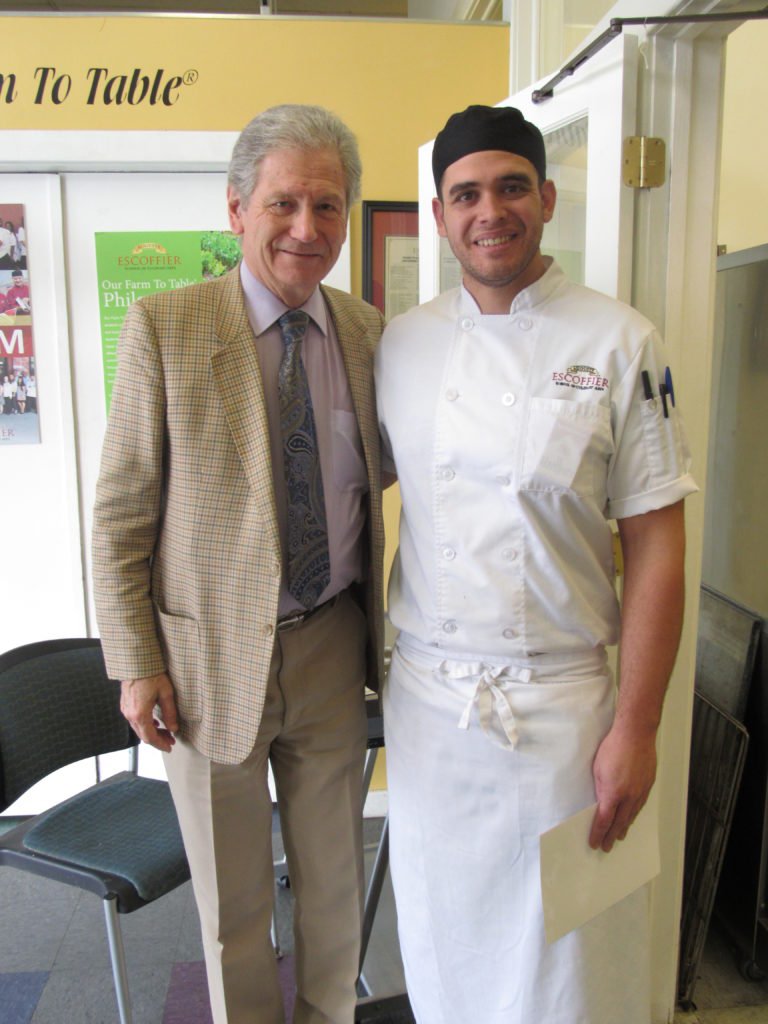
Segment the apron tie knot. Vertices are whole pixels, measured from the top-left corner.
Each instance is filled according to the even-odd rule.
[[[453,678],[471,680],[476,679],[475,687],[465,706],[457,726],[462,729],[468,729],[473,707],[477,704],[479,723],[486,734],[496,745],[515,750],[519,738],[514,712],[507,696],[499,684],[508,679],[528,683],[533,675],[530,669],[513,670],[506,666],[491,666],[481,663],[448,663],[442,662],[438,671]],[[506,739],[501,740],[493,728],[494,711]]]

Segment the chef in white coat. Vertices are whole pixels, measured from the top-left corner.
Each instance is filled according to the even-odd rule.
[[[696,490],[663,340],[636,310],[570,281],[540,247],[543,226],[553,215],[557,191],[547,176],[542,134],[515,109],[473,106],[449,119],[434,146],[435,220],[463,268],[462,286],[391,321],[377,350],[376,378],[383,444],[398,473],[403,504],[399,548],[388,591],[390,617],[399,634],[385,696],[393,880],[408,989],[418,1024],[649,1024],[647,892],[640,890],[550,946],[545,942],[539,874],[539,834],[597,801],[589,843],[606,851],[625,837],[655,782],[657,729],[679,639],[683,611],[684,497]],[[611,525],[617,520],[624,566],[621,606],[617,600]],[[621,643],[618,689],[607,663],[606,646]]]

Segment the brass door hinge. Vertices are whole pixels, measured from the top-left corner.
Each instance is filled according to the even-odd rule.
[[[622,163],[623,169],[623,183],[634,188],[656,188],[665,184],[665,158],[666,148],[664,140],[660,138],[636,136],[626,138],[623,143]]]

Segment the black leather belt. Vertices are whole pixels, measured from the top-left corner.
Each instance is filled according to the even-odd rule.
[[[332,608],[337,602],[341,595],[338,593],[327,601],[310,609],[300,613],[283,617],[278,620],[276,626],[277,631],[287,631],[298,627],[320,611]]]

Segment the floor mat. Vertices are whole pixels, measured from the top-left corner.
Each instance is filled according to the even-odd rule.
[[[25,972],[0,974],[0,1024],[29,1024],[49,976],[48,971],[42,972]]]

